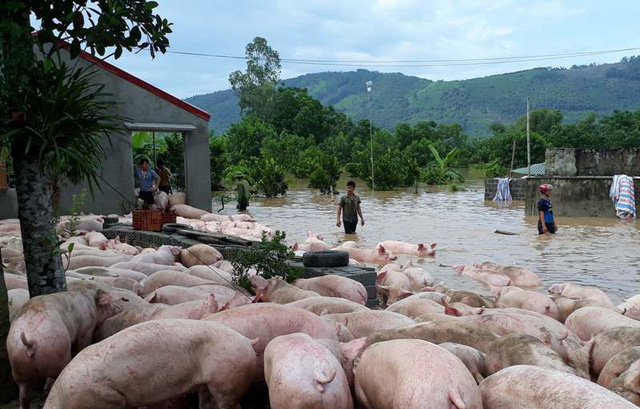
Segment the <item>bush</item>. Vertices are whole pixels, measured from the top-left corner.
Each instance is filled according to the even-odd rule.
[[[266,279],[274,278],[280,278],[288,282],[291,282],[302,276],[302,269],[291,265],[287,263],[294,258],[294,253],[292,253],[284,242],[286,238],[286,232],[276,231],[271,240],[268,240],[266,234],[263,232],[262,241],[258,245],[250,249],[239,254],[231,263],[234,268],[233,282],[251,292],[253,292],[249,278],[248,269],[255,269],[257,274]]]
[[[501,165],[495,161],[490,163],[486,164],[485,169],[485,177],[488,178],[505,177],[508,173],[508,169]]]

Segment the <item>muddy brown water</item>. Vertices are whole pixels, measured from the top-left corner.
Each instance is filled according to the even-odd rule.
[[[536,217],[525,217],[523,201],[504,205],[484,201],[483,180],[472,173],[463,186],[467,191],[450,192],[445,188],[420,186],[417,193],[413,189],[401,189],[385,192],[372,192],[363,182],[356,180],[357,186],[356,193],[360,195],[366,223],[364,227],[358,226],[357,236],[346,236],[343,231],[335,226],[335,213],[338,196],[322,195],[306,187],[306,180],[294,180],[286,197],[272,199],[253,198],[249,210],[259,221],[287,233],[287,242],[304,241],[307,229],[323,234],[327,243],[336,245],[345,240],[355,240],[365,247],[373,247],[382,240],[400,240],[416,243],[437,243],[435,259],[413,259],[414,264],[425,268],[438,281],[444,281],[449,287],[490,293],[487,287],[467,277],[459,276],[448,266],[486,261],[523,266],[538,273],[543,283],[542,291],[551,284],[569,281],[596,286],[607,292],[615,302],[640,292],[640,225],[615,219],[593,218],[561,218],[557,220],[559,232],[552,236],[538,236]],[[495,234],[496,229],[512,232],[517,235]],[[347,178],[339,182],[339,191],[343,193]]]

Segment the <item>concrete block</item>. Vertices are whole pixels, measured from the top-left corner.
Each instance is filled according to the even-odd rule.
[[[18,209],[17,194],[15,189],[4,189],[0,191],[0,220],[5,219],[18,218]]]

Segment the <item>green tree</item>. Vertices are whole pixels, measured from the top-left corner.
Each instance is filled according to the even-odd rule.
[[[279,54],[269,46],[266,39],[257,37],[245,47],[245,54],[247,61],[247,67],[245,72],[238,70],[231,73],[229,79],[232,89],[238,96],[241,110],[251,113],[264,120],[268,120],[271,116],[276,91],[275,88],[280,78],[281,67]]]
[[[225,169],[227,165],[226,156],[226,151],[227,147],[225,138],[221,137],[217,137],[211,134],[209,140],[210,165],[211,173],[211,182],[217,184],[222,183],[223,179],[224,179]]]
[[[163,142],[166,147],[162,157],[165,165],[171,172],[173,176],[171,180],[171,187],[180,191],[185,191],[184,149],[184,142],[183,135],[179,133],[175,133],[163,138]]]
[[[321,152],[315,159],[314,168],[309,176],[309,187],[319,189],[321,193],[327,194],[335,191],[337,183],[341,173],[341,168],[337,158],[325,152]]]
[[[104,153],[100,144],[103,134],[113,131],[116,118],[105,114],[111,106],[100,85],[94,85],[87,70],[77,68],[71,73],[61,57],[59,45],[63,39],[67,42],[71,60],[76,59],[83,48],[104,57],[107,47],[113,47],[113,57],[119,57],[124,49],[130,50],[140,47],[163,52],[168,44],[166,36],[171,30],[168,22],[152,12],[158,3],[138,0],[126,0],[118,2],[56,1],[24,1],[8,0],[0,3],[0,62],[4,80],[0,82],[0,98],[1,138],[10,140],[15,171],[20,219],[30,292],[32,296],[65,290],[65,282],[60,256],[55,252],[56,242],[54,226],[54,195],[59,183],[65,179],[75,182],[86,180],[93,185],[97,178],[96,170]],[[34,29],[29,22],[29,15],[40,29],[36,36],[32,35]]]
[[[258,163],[253,172],[254,178],[258,191],[267,197],[276,197],[280,195],[284,195],[288,189],[288,185],[285,179],[285,172],[273,158],[267,158],[258,162]]]
[[[563,120],[563,115],[560,110],[546,109],[538,109],[530,112],[530,131],[535,132],[541,135],[546,135],[550,133],[553,128],[561,124]],[[514,126],[519,130],[526,131],[526,115],[523,115]]]
[[[243,118],[242,122],[232,125],[225,135],[227,147],[227,154],[229,163],[233,164],[237,164],[244,160],[245,161],[261,157],[261,149],[264,139],[276,139],[277,135],[275,130],[272,125],[252,115],[248,115]]]

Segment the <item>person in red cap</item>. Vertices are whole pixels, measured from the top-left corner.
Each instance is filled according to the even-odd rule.
[[[557,230],[557,225],[554,218],[553,211],[553,207],[550,200],[551,190],[552,192],[552,186],[548,184],[543,184],[539,186],[539,191],[542,196],[538,202],[539,219],[538,224],[538,230],[540,235],[550,233],[555,234]]]

